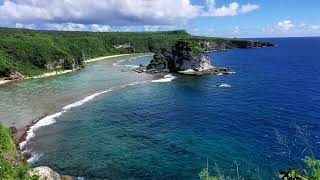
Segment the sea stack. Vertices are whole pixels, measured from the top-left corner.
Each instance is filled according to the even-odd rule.
[[[150,63],[147,67],[147,72],[174,72],[184,74],[193,75],[210,74],[227,73],[231,71],[229,68],[215,67],[211,65],[211,59],[206,52],[205,49],[198,44],[194,42],[186,41],[178,41],[171,50],[165,49],[161,49],[155,53],[153,58]]]

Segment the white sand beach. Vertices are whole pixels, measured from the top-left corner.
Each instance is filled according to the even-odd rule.
[[[59,75],[65,74],[73,72],[73,70],[64,70],[60,71],[54,71],[45,73],[41,75],[30,77],[25,78],[24,80],[31,79],[36,79],[48,77]],[[85,60],[86,63],[89,63],[97,61],[102,60],[113,58],[127,56],[133,54],[118,54],[120,55],[115,55],[105,56],[97,58],[96,58]],[[15,81],[19,81],[17,80],[8,80],[0,79],[0,85]]]

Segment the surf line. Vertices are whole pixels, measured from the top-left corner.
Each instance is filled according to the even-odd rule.
[[[109,89],[92,94],[76,102],[70,104],[63,107],[61,111],[50,115],[47,115],[37,120],[33,121],[28,125],[26,127],[23,131],[23,135],[20,135],[19,143],[20,149],[24,152],[30,153],[29,152],[28,148],[27,150],[27,145],[29,141],[31,141],[34,136],[35,138],[35,134],[38,129],[42,127],[48,126],[52,124],[56,123],[56,119],[62,115],[69,110],[73,108],[81,106],[86,103],[92,100],[98,96],[106,93],[125,88],[129,86],[133,86],[145,84],[152,82],[150,80],[146,81],[137,81],[132,83],[116,86]]]

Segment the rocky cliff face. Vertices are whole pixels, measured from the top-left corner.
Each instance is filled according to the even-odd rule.
[[[191,42],[185,41],[178,41],[174,47],[171,50],[163,49],[155,53],[154,58],[147,67],[147,71],[152,72],[164,72],[162,71],[176,72],[184,74],[197,74],[218,73],[226,73],[230,70],[227,68],[223,68],[213,67],[211,64],[211,59],[202,47],[197,44]]]
[[[162,71],[176,72],[184,74],[206,74],[211,73],[215,74],[222,73],[229,73],[231,70],[228,68],[214,67],[210,64],[211,60],[206,51],[215,50],[219,50],[237,48],[247,48],[266,47],[273,46],[273,44],[268,42],[248,41],[241,40],[235,41],[228,41],[224,40],[218,41],[201,41],[197,42],[191,41],[186,41],[180,40],[170,49],[161,49],[155,52],[154,57],[148,66],[146,71],[151,72],[164,72]],[[136,72],[145,72],[141,68]]]
[[[199,45],[207,50],[207,51],[216,50],[232,49],[239,48],[252,48],[265,47],[269,47],[274,46],[273,44],[269,42],[253,41],[237,40],[239,41],[223,40],[209,41],[203,40],[205,41],[200,41]]]
[[[206,54],[202,48],[197,45],[187,41],[178,41],[174,47],[170,50],[165,49],[161,49],[161,50],[156,52],[153,59],[147,67],[148,70],[154,70],[158,71],[167,70],[171,72],[176,72],[183,71],[191,69],[198,71],[200,71],[212,68],[210,61],[210,57]]]

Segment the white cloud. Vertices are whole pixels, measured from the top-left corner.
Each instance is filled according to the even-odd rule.
[[[111,27],[107,25],[103,25],[93,24],[92,26],[91,24],[91,28],[93,31],[100,32],[107,32],[112,30],[112,28]]]
[[[13,24],[17,23],[41,25],[46,24],[62,24],[62,27],[56,27],[63,29],[85,29],[79,24],[86,25],[92,25],[96,24],[100,25],[119,26],[154,25],[173,25],[186,23],[189,19],[201,16],[234,16],[243,13],[247,13],[256,10],[260,6],[252,4],[242,5],[235,2],[220,7],[216,7],[216,0],[206,0],[206,6],[195,5],[191,3],[191,0],[105,0],[96,0],[98,1],[83,0],[4,0],[2,4],[0,3],[0,24]],[[109,27],[96,27],[96,29],[106,31]]]
[[[72,23],[60,23],[62,24],[54,23],[47,23],[42,25],[42,29],[50,30],[54,30],[73,31],[87,31],[102,32],[106,32],[111,31],[113,30],[111,26],[105,25],[100,25],[96,24],[88,25]],[[38,25],[32,24],[16,23],[15,26],[16,28],[35,29],[39,29]]]
[[[261,28],[260,27],[260,32],[266,37],[293,37],[310,36],[320,35],[320,25],[314,24],[298,23],[291,20],[283,20],[278,22],[273,25],[265,26]]]
[[[241,6],[240,12],[242,13],[246,13],[259,9],[259,6],[255,4],[249,4],[251,3]]]
[[[144,27],[143,25],[143,30],[146,31],[162,31],[175,30],[180,28],[177,26],[159,26],[155,25],[151,26],[149,25],[145,25]]]
[[[255,4],[250,4],[240,5],[239,3],[235,2],[233,2],[226,6],[224,4],[222,7],[218,7],[218,8],[214,5],[216,5],[215,0],[207,0],[207,5],[209,8],[208,12],[205,12],[204,16],[235,16],[242,13],[248,13],[256,10],[259,9],[259,6]]]
[[[295,27],[295,26],[291,20],[282,20],[284,21],[279,21],[277,25],[277,27],[281,30],[285,31],[289,31],[291,29]]]
[[[231,34],[238,34],[240,31],[240,27],[239,26],[235,26],[233,32],[232,30]]]
[[[238,3],[234,2],[232,3],[227,6],[223,6],[219,8],[217,8],[211,9],[211,14],[214,16],[234,16],[238,14],[239,9],[240,5]]]
[[[35,29],[36,27],[36,25],[34,24],[28,24],[16,23],[15,26],[17,28],[31,29]]]
[[[320,25],[310,25],[310,28],[311,30],[320,31]]]
[[[1,6],[0,4],[0,21],[23,23],[37,22],[44,23],[64,23],[87,24],[123,25],[134,25],[155,24],[159,25],[164,24],[173,24],[185,21],[198,15],[202,9],[200,6],[192,5],[190,0],[159,0],[109,0],[105,1],[73,0],[5,0]]]

